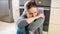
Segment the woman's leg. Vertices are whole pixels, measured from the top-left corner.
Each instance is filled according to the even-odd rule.
[[[17,34],[26,34],[25,28],[23,29],[18,28],[17,30]]]
[[[19,32],[21,32],[19,28],[18,27],[17,32],[16,34],[22,34]]]

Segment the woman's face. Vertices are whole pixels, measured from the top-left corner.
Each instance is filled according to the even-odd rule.
[[[33,7],[29,9],[28,8],[27,15],[29,17],[33,17],[37,16],[38,10],[37,12],[37,7]]]

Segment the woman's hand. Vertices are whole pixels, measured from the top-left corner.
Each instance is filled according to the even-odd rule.
[[[35,20],[37,18],[32,17],[31,18],[27,18],[26,20],[28,24],[29,24]]]

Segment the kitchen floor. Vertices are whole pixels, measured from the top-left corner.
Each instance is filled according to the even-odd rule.
[[[8,23],[0,21],[0,34],[16,34],[16,25],[13,23]]]

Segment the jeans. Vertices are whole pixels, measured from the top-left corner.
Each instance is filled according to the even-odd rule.
[[[18,28],[17,30],[17,34],[29,34],[29,31],[26,31],[25,28],[23,29]]]

